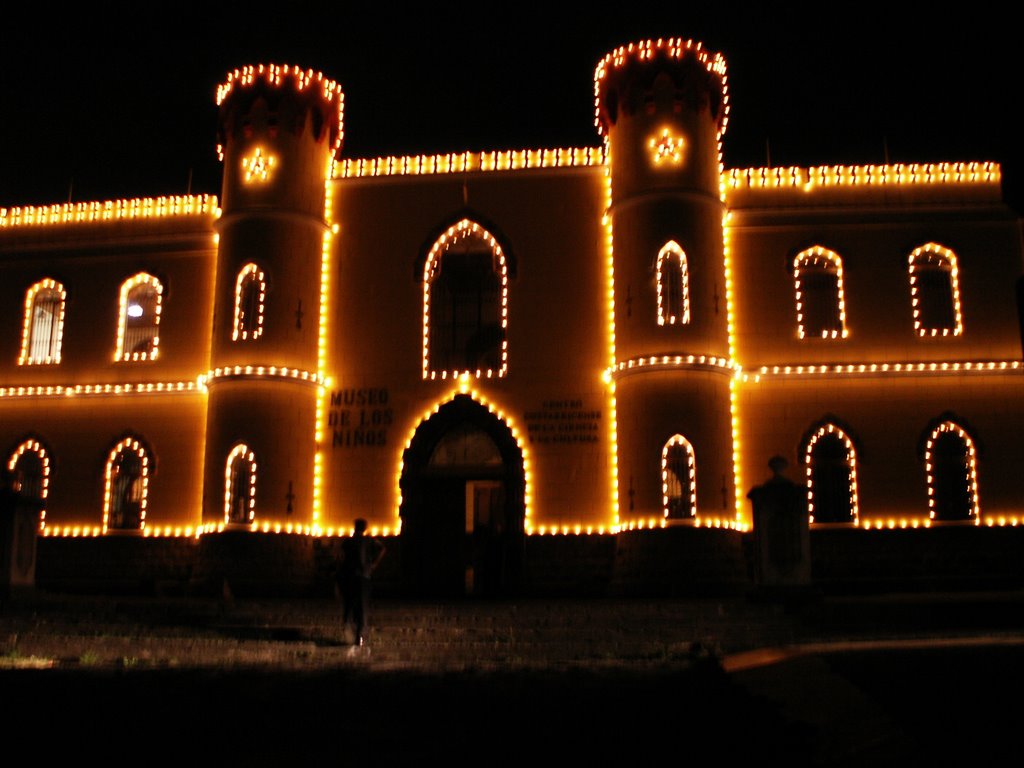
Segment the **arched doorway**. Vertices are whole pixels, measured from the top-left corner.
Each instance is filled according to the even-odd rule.
[[[503,594],[520,584],[525,510],[525,476],[522,453],[508,426],[468,395],[458,395],[420,425],[403,455],[401,516],[402,520],[401,553],[408,590],[418,595]]]

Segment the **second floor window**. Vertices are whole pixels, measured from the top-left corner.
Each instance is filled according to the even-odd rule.
[[[266,289],[266,282],[264,273],[256,264],[250,263],[242,268],[236,280],[233,330],[232,340],[255,340],[263,334],[264,304]]]
[[[659,251],[657,264],[658,325],[685,324],[690,323],[689,280],[687,259],[684,250],[674,241],[670,241]]]
[[[794,261],[794,272],[798,333],[799,338],[821,338],[830,339],[847,337],[842,261],[838,254],[819,245],[799,253]]]
[[[961,335],[963,330],[960,303],[957,257],[951,250],[935,243],[929,243],[914,250],[907,259],[911,291],[911,299],[915,330],[920,337]]]
[[[432,247],[425,262],[423,278],[423,378],[455,376],[466,373],[483,376],[503,376],[507,368],[507,269],[504,254],[493,236],[476,223],[464,219],[448,230]]]
[[[159,328],[163,287],[158,279],[146,273],[140,273],[125,281],[121,286],[117,343],[115,359],[121,361],[155,360],[158,354],[159,336]]]
[[[65,302],[66,294],[62,285],[51,279],[45,279],[31,286],[26,294],[25,305],[25,315],[19,364],[55,364],[60,362]]]

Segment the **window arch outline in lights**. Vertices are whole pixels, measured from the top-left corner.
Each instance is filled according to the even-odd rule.
[[[61,360],[62,342],[66,300],[66,292],[62,284],[50,278],[45,278],[30,286],[26,292],[24,308],[24,318],[21,349],[18,361],[18,365],[47,364],[59,364]],[[50,304],[49,317],[44,317],[40,304],[40,294],[45,294],[45,300]]]
[[[859,504],[856,448],[853,441],[846,432],[832,421],[825,421],[804,443],[803,459],[807,486],[807,493],[808,511],[812,522],[814,522],[814,468],[813,455],[814,449],[819,441],[832,435],[844,445],[846,457],[846,465],[848,470],[847,489],[849,497],[851,516],[850,522],[856,525],[859,520]]]
[[[50,454],[40,440],[35,438],[27,438],[18,445],[10,456],[7,465],[8,470],[12,473],[16,473],[18,466],[25,454],[30,453],[35,453],[40,463],[41,473],[39,480],[39,491],[38,500],[41,505],[40,509],[39,530],[45,529],[46,501],[48,495],[51,459]],[[19,493],[24,493],[24,486],[19,489]]]
[[[141,439],[135,436],[127,436],[118,442],[110,452],[105,465],[105,481],[102,529],[104,533],[113,528],[120,530],[144,530],[146,525],[146,516],[148,500],[148,487],[150,468],[150,455]],[[121,466],[115,467],[115,463],[122,454],[134,455],[134,461],[138,462],[138,475],[129,476],[122,482]],[[137,524],[125,524],[134,521],[126,517],[120,518],[129,514],[138,515]],[[137,505],[137,512],[132,508]]]
[[[930,520],[936,520],[937,508],[936,499],[937,491],[936,487],[935,444],[944,434],[953,434],[962,442],[964,449],[964,460],[965,486],[968,497],[968,519],[980,525],[981,517],[977,478],[977,451],[975,443],[967,431],[952,419],[948,418],[935,425],[930,431],[925,446],[925,466]]]
[[[676,433],[663,445],[661,466],[663,501],[663,517],[667,519],[697,519],[697,508],[695,454],[692,444],[683,435]],[[685,452],[686,458],[688,482],[683,483],[684,478],[680,477],[678,472],[673,472],[671,465],[671,452],[677,446],[681,446]],[[670,495],[673,474],[679,483],[681,492],[678,498],[684,501],[688,515],[672,516],[672,504],[674,497]]]
[[[913,250],[908,257],[908,273],[910,283],[914,328],[919,337],[960,336],[963,332],[963,324],[959,284],[959,272],[957,256],[952,250],[936,243],[929,242]],[[951,306],[952,322],[944,326],[930,323],[926,325],[922,310],[923,292],[919,283],[920,274],[926,270],[948,274],[949,298]]]
[[[234,320],[232,330],[232,341],[256,340],[263,334],[266,287],[266,279],[264,271],[255,264],[250,262],[243,266],[236,278],[234,300]]]
[[[456,379],[465,374],[479,378],[504,377],[507,372],[508,274],[508,262],[503,249],[493,234],[478,223],[467,218],[463,218],[440,235],[430,249],[424,262],[422,275],[423,289],[422,356],[422,375],[424,379]],[[458,367],[450,368],[435,365],[431,358],[432,315],[431,311],[432,291],[435,281],[441,273],[444,255],[457,244],[471,238],[479,239],[490,249],[499,281],[499,306],[500,328],[502,337],[500,349],[500,364],[497,369],[492,367],[463,370]]]
[[[255,517],[257,466],[254,452],[244,443],[237,443],[229,453],[225,465],[224,508],[224,523],[250,525],[254,523]],[[249,466],[248,477],[240,478],[236,475],[234,466],[237,461],[247,462]],[[245,512],[245,520],[232,519],[232,508],[236,505]],[[241,478],[245,484],[240,504],[236,492],[235,483]]]
[[[657,317],[658,325],[688,324],[690,320],[690,307],[688,261],[685,252],[676,241],[670,240],[661,249],[658,254],[656,266],[657,296]],[[667,275],[666,271],[674,269],[674,263],[678,265],[679,297],[673,296],[674,274]]]
[[[159,327],[162,309],[163,286],[160,280],[146,272],[139,272],[122,283],[120,290],[119,313],[115,361],[141,361],[157,359],[159,348]],[[132,304],[131,299],[136,290],[146,285],[154,292],[152,297],[145,297],[153,302],[150,311],[150,322],[134,329],[129,326],[129,318],[146,317],[146,309],[140,303]],[[134,316],[132,307],[141,307],[141,314]]]
[[[797,318],[798,338],[803,339],[808,336],[826,339],[845,338],[849,336],[846,319],[844,279],[842,259],[837,253],[819,245],[801,251],[794,259],[793,265]],[[819,330],[809,332],[805,321],[810,297],[806,279],[801,277],[801,272],[808,272],[812,270],[821,275],[835,275],[834,296],[828,296],[828,305],[836,305],[837,323],[831,328],[824,326]],[[815,296],[818,301],[824,300],[825,296]],[[824,293],[823,287],[814,293]]]

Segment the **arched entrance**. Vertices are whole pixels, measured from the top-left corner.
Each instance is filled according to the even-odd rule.
[[[503,594],[520,584],[525,510],[525,476],[522,453],[509,427],[468,395],[458,395],[420,425],[404,454],[401,479],[402,517],[401,552],[404,572],[409,590],[419,595]]]

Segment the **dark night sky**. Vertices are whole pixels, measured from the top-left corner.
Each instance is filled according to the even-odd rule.
[[[193,13],[166,5],[148,7],[164,17],[145,18],[96,4],[94,15],[67,16],[39,4],[34,23],[4,29],[0,53],[3,104],[0,122],[0,206],[65,202],[73,178],[73,201],[185,193],[191,168],[193,191],[219,193],[220,168],[215,153],[215,89],[227,70],[252,62],[294,63],[321,70],[341,83],[346,94],[346,157],[472,150],[597,145],[593,124],[592,75],[597,60],[616,45],[649,37],[676,35],[699,40],[727,57],[732,113],[725,142],[727,167],[764,166],[767,138],[773,165],[862,164],[883,162],[886,142],[891,161],[996,160],[1004,163],[1004,186],[1017,208],[1022,198],[1021,131],[1010,110],[1021,93],[1021,42],[1010,21],[979,3],[955,17],[920,19],[893,13],[895,5],[842,4],[798,10],[749,11],[723,2],[701,13],[679,2],[659,7],[630,2],[617,18],[591,10],[589,20],[549,7],[483,5],[470,12],[407,19],[384,5],[365,22],[353,21],[353,4],[335,3],[315,11],[267,16],[249,10]]]

